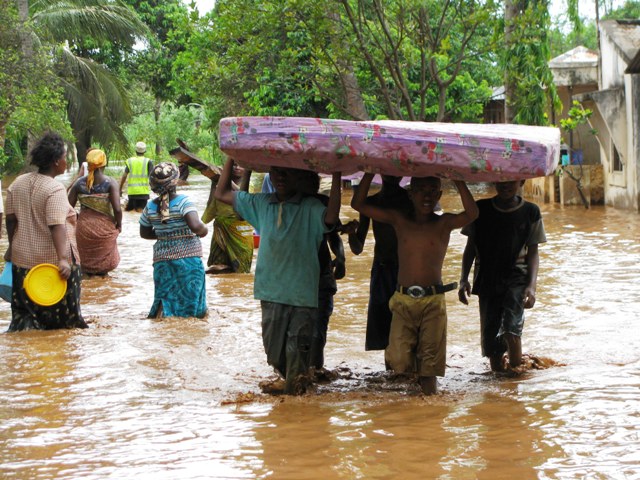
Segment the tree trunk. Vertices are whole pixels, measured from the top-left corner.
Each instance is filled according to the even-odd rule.
[[[18,8],[19,20],[21,24],[20,31],[20,36],[21,48],[24,56],[23,61],[27,64],[34,64],[34,51],[33,34],[30,28],[27,27],[29,19],[29,4],[28,0],[16,0],[17,6]],[[28,128],[27,133],[27,156],[30,153],[36,142],[32,132]]]
[[[77,155],[78,166],[79,165],[86,160],[86,154],[87,150],[91,147],[91,135],[86,129],[82,132],[73,131],[77,140],[75,144]]]
[[[5,121],[0,121],[0,152],[3,152],[4,150],[6,139],[6,128],[7,122]]]
[[[345,90],[345,97],[347,105],[347,111],[355,120],[369,120],[370,118],[365,105],[360,88],[357,81],[352,65],[342,65],[345,69],[341,75],[341,80]]]
[[[26,26],[29,19],[29,4],[28,0],[16,0],[21,27],[20,29],[22,50],[26,60],[32,59],[33,55],[33,39],[30,31]]]
[[[442,85],[438,87],[439,93],[439,98],[438,111],[436,119],[437,122],[445,122],[446,107],[447,87]]]
[[[518,0],[505,0],[505,30],[504,34],[505,48],[509,52],[513,39],[513,35],[514,23],[519,9]],[[507,62],[504,75],[505,98],[504,103],[505,123],[512,123],[516,113],[511,103],[514,96],[515,85],[514,85],[510,74],[508,62]]]
[[[155,100],[154,111],[154,116],[156,129],[156,133],[160,131],[160,120],[162,103],[162,99],[157,96]],[[161,151],[161,141],[159,137],[156,137],[156,141],[155,150],[156,158],[159,158]]]
[[[353,65],[349,60],[346,55],[338,57],[337,62],[339,69],[339,74],[344,91],[347,114],[357,120],[369,120],[370,118],[363,99],[362,94],[355,75]],[[343,31],[339,13],[335,11],[329,11],[328,16],[335,22],[336,28],[339,32]],[[340,47],[346,51],[347,47],[342,41]],[[336,4],[329,4],[330,8],[335,8]]]

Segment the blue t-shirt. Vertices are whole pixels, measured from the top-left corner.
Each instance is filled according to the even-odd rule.
[[[324,235],[328,230],[324,222],[325,206],[316,198],[297,195],[286,201],[280,203],[275,194],[237,192],[234,201],[234,208],[239,215],[260,231],[260,246],[255,270],[254,295],[256,299],[300,307],[318,307],[318,294],[319,272],[318,250]]]

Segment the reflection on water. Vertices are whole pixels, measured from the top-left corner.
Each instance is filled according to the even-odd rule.
[[[0,334],[0,477],[16,479],[127,478],[173,479],[226,478],[328,479],[337,478],[522,478],[640,478],[638,440],[640,428],[640,335],[635,324],[640,311],[638,213],[601,208],[542,206],[549,242],[542,247],[537,307],[527,313],[523,351],[555,360],[560,365],[530,372],[519,378],[497,378],[487,373],[488,365],[480,356],[477,300],[467,307],[458,303],[454,293],[448,295],[449,330],[447,375],[440,383],[442,395],[424,399],[412,385],[390,384],[384,379],[383,353],[363,351],[372,237],[362,256],[347,255],[347,276],[340,283],[326,351],[328,368],[340,368],[340,379],[302,398],[269,397],[258,393],[257,382],[271,375],[261,344],[259,304],[252,298],[252,275],[207,277],[209,316],[206,320],[184,319],[148,320],[146,316],[152,300],[152,242],[139,239],[136,213],[126,213],[120,244],[122,263],[109,277],[83,279],[82,308],[92,327],[88,330]],[[465,237],[453,234],[443,280],[457,280]],[[196,176],[185,190],[203,208],[208,195],[208,180]],[[6,330],[11,313],[8,303],[0,303],[0,329]],[[460,208],[458,198],[449,190],[442,202],[446,211]],[[343,219],[357,217],[345,206]],[[211,234],[203,241],[207,258]],[[490,193],[476,188],[476,198]]]

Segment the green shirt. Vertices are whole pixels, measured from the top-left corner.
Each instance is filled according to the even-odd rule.
[[[326,207],[316,198],[297,195],[286,201],[280,203],[275,194],[262,193],[252,194],[245,192],[237,192],[234,201],[234,208],[238,214],[260,231],[260,243],[255,272],[254,295],[256,299],[296,306],[314,308],[318,306],[318,289],[320,268],[318,258],[318,250],[324,234],[329,230],[324,222]]]

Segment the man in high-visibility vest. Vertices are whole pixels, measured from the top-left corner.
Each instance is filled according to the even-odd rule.
[[[149,198],[150,189],[149,184],[149,175],[153,167],[153,162],[144,156],[146,149],[146,144],[143,142],[137,142],[135,148],[137,155],[126,160],[125,165],[125,170],[120,180],[120,194],[122,194],[124,183],[129,176],[127,189],[128,201],[125,210],[129,211],[133,210],[142,211],[146,205]]]

